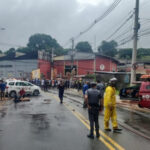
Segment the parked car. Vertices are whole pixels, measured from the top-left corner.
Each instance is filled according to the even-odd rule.
[[[6,92],[8,96],[13,97],[16,95],[18,95],[19,91],[23,88],[25,91],[27,96],[28,95],[33,95],[38,96],[41,92],[41,91],[40,87],[37,86],[31,83],[26,81],[16,80],[7,80],[5,81],[6,83]]]
[[[138,100],[139,99],[139,95],[140,85],[142,85],[138,83],[137,85],[129,87],[122,88],[119,93],[120,97],[120,99],[131,99]]]
[[[138,104],[139,107],[143,107],[148,108],[150,109],[150,75],[142,75],[141,77],[141,81],[137,82],[136,81],[137,85],[135,86],[129,87],[121,89],[119,95],[120,93],[120,99],[135,99],[139,101]]]

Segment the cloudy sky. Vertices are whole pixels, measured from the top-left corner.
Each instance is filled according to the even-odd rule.
[[[30,36],[36,33],[44,33],[50,35],[57,40],[60,45],[67,47],[72,46],[67,42],[70,38],[75,36],[86,29],[94,20],[102,15],[115,0],[0,0],[0,28],[5,28],[5,30],[0,30],[0,49],[4,51],[11,47],[22,47],[26,45]],[[135,5],[135,0],[122,0],[121,2],[105,19],[98,23],[89,31],[75,40],[76,43],[80,41],[89,41],[92,46],[95,51],[96,47],[100,44],[102,40],[106,40],[108,36],[112,34],[129,16],[133,12]],[[147,31],[150,26],[150,16],[149,14],[150,0],[140,0],[140,10],[141,34],[143,30]],[[133,31],[133,18],[127,22],[121,30],[110,39],[114,39],[118,42],[126,40],[132,35]],[[146,36],[144,37],[140,37],[139,42],[139,47],[150,47],[150,36]],[[130,42],[120,47],[132,47],[132,42]]]

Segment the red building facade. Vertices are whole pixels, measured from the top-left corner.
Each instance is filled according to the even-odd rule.
[[[84,75],[91,74],[95,73],[96,71],[109,72],[117,72],[117,67],[118,61],[110,57],[109,57],[94,53],[76,53],[73,57],[73,58],[69,55],[59,56],[54,58],[53,65],[54,66],[51,66],[49,61],[47,61],[39,59],[39,66],[41,73],[46,77],[44,78],[50,79],[51,77],[51,70],[53,70],[53,76],[54,78],[59,77],[66,77],[68,73],[70,73],[74,68],[75,75],[78,76]],[[51,68],[52,67],[54,68]]]

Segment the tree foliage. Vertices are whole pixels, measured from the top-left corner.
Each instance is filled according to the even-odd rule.
[[[9,50],[5,52],[5,54],[8,60],[9,59],[14,59],[16,55],[16,52],[14,48],[10,48]]]
[[[131,48],[127,48],[125,49],[121,49],[118,51],[118,55],[120,59],[131,59],[132,57],[132,49]]]
[[[117,54],[117,46],[118,46],[117,42],[113,41],[108,42],[106,41],[102,41],[101,45],[98,47],[98,50],[101,54],[113,57]]]
[[[38,53],[37,50],[32,49],[28,47],[21,47],[23,48],[19,48],[15,51],[20,52],[25,54],[25,56],[20,57],[22,58],[35,59],[39,58],[38,57]]]
[[[64,52],[62,47],[58,44],[56,40],[51,37],[50,35],[42,34],[36,34],[32,35],[29,39],[29,41],[27,45],[27,46],[31,51],[36,52],[39,50],[44,50],[52,52],[51,51],[53,47],[54,50],[54,54],[58,55],[62,55],[63,53]]]
[[[121,59],[131,59],[132,57],[132,48],[126,48],[124,49],[120,49],[118,52],[120,60]],[[137,50],[137,58],[140,59],[146,56],[150,56],[150,49],[140,48]]]
[[[76,48],[78,52],[93,52],[92,49],[91,45],[86,41],[85,42],[81,42],[77,43]]]
[[[147,56],[150,56],[150,49],[140,48],[139,48],[137,53],[137,57],[140,58]]]
[[[28,43],[26,47],[22,47],[15,50],[14,48],[10,48],[7,52],[6,50],[5,54],[7,56],[3,56],[5,57],[0,59],[14,59],[16,54],[16,52],[20,52],[26,54],[22,56],[16,59],[37,59],[38,57],[38,51],[43,50],[51,52],[52,48],[54,49],[54,54],[57,55],[62,55],[68,52],[66,51],[68,50],[65,50],[58,44],[56,40],[51,37],[50,35],[42,34],[35,34],[31,36],[30,35]],[[0,53],[2,53],[1,50]]]

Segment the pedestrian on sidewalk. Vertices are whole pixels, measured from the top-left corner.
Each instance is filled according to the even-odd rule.
[[[60,82],[58,86],[59,94],[60,103],[62,104],[63,102],[63,97],[65,86],[62,80],[60,80]]]
[[[100,137],[99,128],[99,120],[98,122],[99,111],[101,111],[103,106],[103,102],[101,98],[101,94],[96,88],[96,83],[94,82],[92,83],[91,84],[91,88],[87,90],[85,96],[88,109],[88,112],[90,124],[90,131],[89,135],[86,136],[89,138],[94,139],[94,123],[95,125],[96,137],[98,138]]]
[[[115,132],[119,132],[123,129],[119,129],[118,126],[117,120],[116,105],[116,87],[117,79],[115,78],[113,78],[109,80],[109,85],[106,89],[105,91],[104,102],[105,111],[104,112],[104,127],[105,131],[111,131],[111,129],[109,127],[109,121],[111,117],[111,119],[114,133]]]
[[[89,89],[88,82],[87,80],[83,86],[83,89],[82,89],[84,101],[83,104],[83,108],[87,108],[87,106],[85,98],[85,94],[88,89]]]
[[[2,79],[0,82],[0,91],[1,99],[2,101],[4,97],[5,100],[5,93],[6,85]]]

